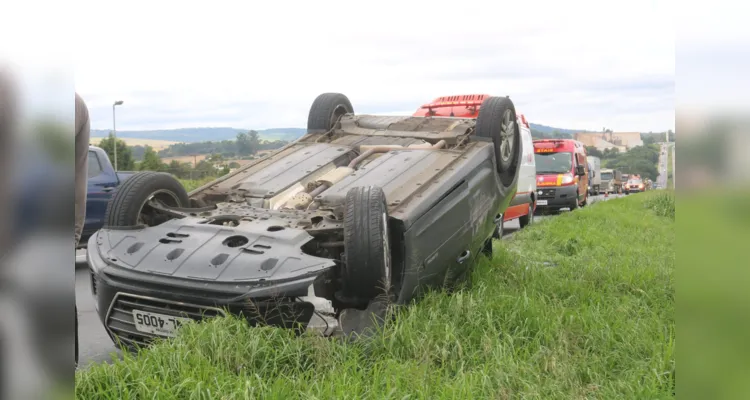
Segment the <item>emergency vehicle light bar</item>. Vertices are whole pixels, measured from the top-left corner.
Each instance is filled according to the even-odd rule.
[[[535,145],[539,144],[543,146],[537,146],[540,148],[548,148],[551,146],[545,146],[548,144],[554,144],[554,147],[563,147],[564,145],[565,140],[563,139],[541,139],[534,141],[534,143],[535,147],[538,147]]]

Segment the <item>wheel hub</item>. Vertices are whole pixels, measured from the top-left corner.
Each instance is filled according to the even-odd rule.
[[[515,121],[512,120],[510,110],[506,110],[503,116],[501,127],[501,135],[500,154],[503,162],[510,162],[514,149],[515,141]]]
[[[155,200],[168,206],[175,207],[180,205],[177,195],[171,191],[167,190],[157,190],[148,197],[141,206],[139,211],[137,220],[138,224],[149,226],[149,223],[154,219],[156,211],[149,206],[148,206],[151,201]]]

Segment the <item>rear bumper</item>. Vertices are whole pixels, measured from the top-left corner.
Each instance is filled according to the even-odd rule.
[[[574,206],[574,203],[578,201],[578,186],[572,185],[574,186],[565,186],[545,187],[537,189],[537,209],[543,210],[548,209],[554,209],[570,207]]]

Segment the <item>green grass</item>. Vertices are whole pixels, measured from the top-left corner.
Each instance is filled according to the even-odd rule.
[[[178,338],[155,345],[151,350],[109,364],[94,365],[76,373],[76,397],[84,399],[501,399],[520,398],[543,399],[645,399],[672,398],[675,376],[674,219],[660,216],[663,202],[653,191],[600,203],[577,211],[541,221],[503,241],[495,241],[495,258],[480,260],[471,280],[473,284],[452,294],[432,292],[417,304],[398,311],[397,317],[375,337],[348,344],[308,335],[296,339],[289,331],[271,328],[251,328],[235,318],[218,319],[207,323],[186,325]]]
[[[646,200],[644,204],[647,207],[652,209],[657,215],[670,218],[673,220],[675,219],[675,197],[674,192],[670,190],[671,191],[661,191],[651,194]]]
[[[182,179],[178,179],[182,184],[188,192],[192,191],[205,184],[217,179],[216,177],[208,177],[196,180]]]

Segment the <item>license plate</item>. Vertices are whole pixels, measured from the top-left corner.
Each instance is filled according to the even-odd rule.
[[[537,205],[541,205],[543,206],[548,204],[548,201],[546,200],[537,200]]]
[[[189,318],[177,317],[138,310],[132,310],[136,329],[141,332],[163,336],[174,337],[176,333],[176,329],[183,323],[191,321],[193,320]]]

